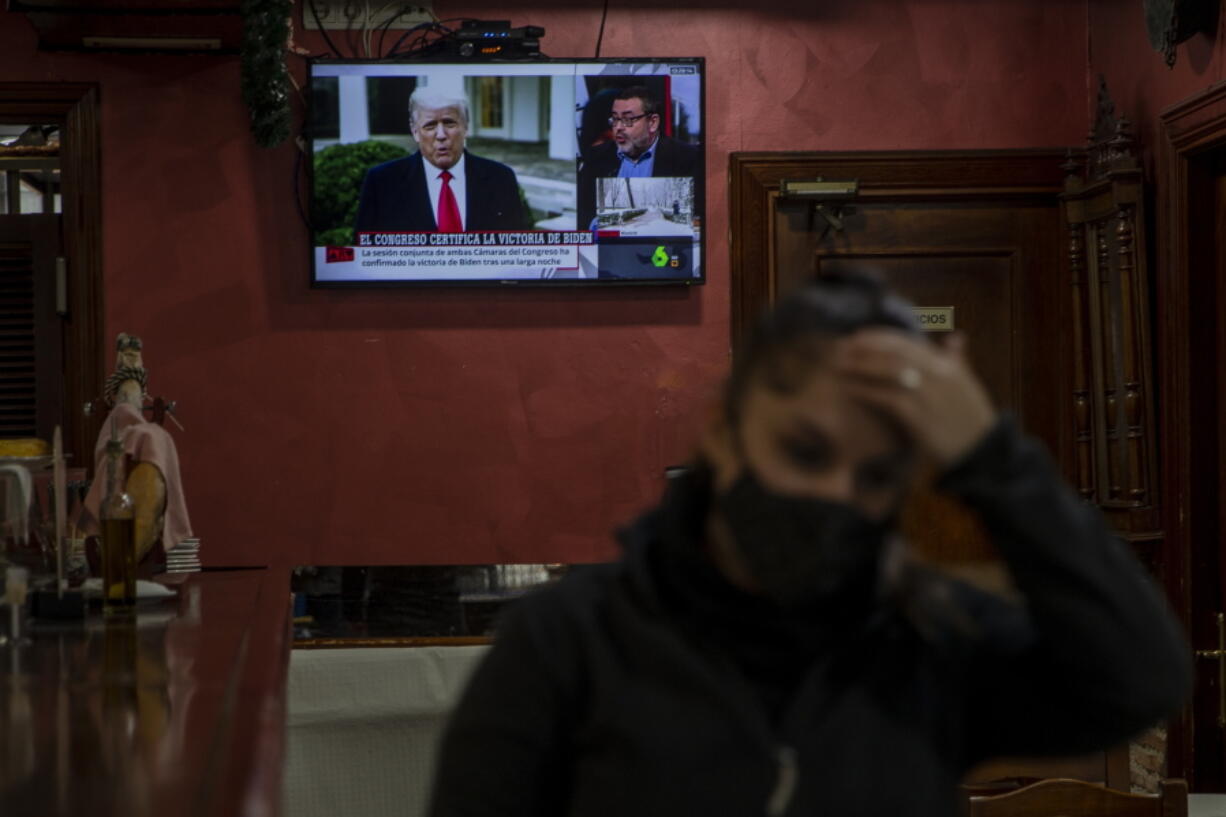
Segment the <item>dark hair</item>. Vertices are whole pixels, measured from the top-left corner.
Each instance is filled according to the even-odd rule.
[[[643,113],[649,115],[660,113],[660,104],[648,88],[641,85],[636,85],[624,89],[619,92],[615,98],[615,100],[625,101],[633,99],[637,99],[641,100]]]
[[[889,327],[916,334],[921,331],[910,304],[890,291],[878,279],[862,274],[832,274],[818,277],[780,299],[757,323],[735,353],[724,397],[726,419],[735,424],[740,418],[741,405],[751,384],[761,382],[775,391],[787,394],[800,387],[804,380],[824,359],[829,340],[872,326]]]

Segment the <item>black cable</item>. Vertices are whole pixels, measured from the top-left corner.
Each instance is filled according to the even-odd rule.
[[[341,11],[345,18],[344,39],[353,58],[360,58],[359,48],[354,45],[353,37],[354,33],[353,25],[355,16],[349,13],[350,9],[350,4],[354,0],[345,0],[343,5]]]
[[[447,23],[460,22],[462,23],[467,22],[481,22],[480,18],[466,17],[456,17],[452,18],[447,18],[434,21],[435,24],[442,25]],[[454,29],[447,28],[448,31],[454,31]]]
[[[379,59],[388,59],[395,54],[400,44],[407,37],[424,28],[428,29],[440,26],[438,21],[428,21],[419,23],[404,31],[389,52],[385,47],[387,33],[396,21],[397,16],[391,15],[386,22],[379,27],[379,43],[377,49]],[[465,18],[453,18],[459,20]]]
[[[402,56],[419,52],[454,34],[454,30],[436,22],[431,22],[416,27],[405,32],[394,45],[389,56]],[[400,45],[413,34],[417,34],[416,41],[411,43],[402,50]],[[431,34],[437,35],[435,42],[427,42],[427,38]]]
[[[608,12],[609,0],[604,0],[603,8],[595,51],[595,59],[600,57],[601,48],[607,15]]]
[[[431,40],[427,32],[422,34],[404,48],[391,54],[390,57],[395,58],[423,59],[439,53],[443,50],[443,45],[450,39],[446,36],[436,36]]]
[[[399,15],[398,14],[389,15],[388,19],[380,28],[380,32],[377,51],[379,59],[386,59],[386,53],[384,47],[385,39],[387,32]]]
[[[330,37],[319,16],[314,0],[307,0],[309,7],[320,32],[323,36],[331,51],[332,56],[339,58],[342,54]]]
[[[421,24],[403,33],[383,59],[410,56],[419,57],[428,55],[441,47],[442,42],[456,33],[456,29],[447,26],[446,23],[480,22],[479,18],[465,17],[453,17]],[[417,33],[415,40],[402,47],[406,39]],[[431,34],[437,35],[433,41],[428,40]]]
[[[424,28],[428,28],[434,24],[432,23],[420,24],[402,33],[393,45],[388,55],[390,57],[396,56],[399,52],[401,46],[407,38],[420,31]]]
[[[421,37],[426,33],[439,27],[439,23],[432,22],[421,23],[405,31],[401,35],[393,45],[387,55],[389,57],[397,55],[400,51],[401,46],[404,41],[415,34]]]

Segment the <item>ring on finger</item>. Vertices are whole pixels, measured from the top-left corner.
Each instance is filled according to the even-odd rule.
[[[909,366],[902,369],[898,375],[898,382],[901,387],[910,390],[917,389],[922,384],[923,376],[919,369],[913,366]]]

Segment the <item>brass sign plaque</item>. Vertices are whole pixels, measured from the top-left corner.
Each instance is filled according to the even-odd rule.
[[[931,332],[946,332],[955,330],[955,307],[950,306],[942,307],[913,307],[914,313],[923,330]]]

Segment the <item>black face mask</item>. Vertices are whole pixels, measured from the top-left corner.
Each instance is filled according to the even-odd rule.
[[[893,515],[882,521],[873,521],[853,507],[834,501],[777,494],[766,489],[747,466],[727,492],[715,497],[716,506],[728,525],[742,559],[764,594],[782,605],[792,606],[832,599],[846,593],[870,594],[876,583],[879,562],[894,521]]]

